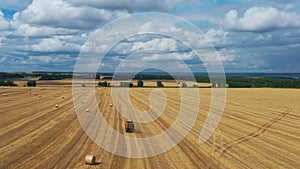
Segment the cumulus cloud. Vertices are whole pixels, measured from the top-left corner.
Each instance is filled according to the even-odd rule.
[[[150,41],[144,42],[134,42],[132,47],[132,51],[135,51],[143,49],[152,50],[162,50],[173,51],[177,50],[177,42],[175,40],[167,38],[158,38]]]
[[[156,53],[149,56],[145,56],[141,57],[141,61],[143,62],[144,61],[159,61],[157,62],[166,61],[183,60],[189,60],[193,59],[194,55],[194,53],[192,52],[187,52],[183,53],[177,52],[175,53]]]
[[[28,48],[29,50],[43,52],[54,52],[71,51],[69,52],[75,51],[79,51],[80,47],[80,45],[78,45],[70,43],[66,43],[66,42],[59,39],[59,38],[54,37],[52,38],[46,38],[42,40],[42,41],[37,44],[31,45]]]
[[[206,36],[213,44],[222,45],[227,43],[227,38],[228,32],[225,31],[221,28],[218,29],[212,28],[208,30],[205,34]]]
[[[31,37],[41,37],[39,38],[45,37],[49,37],[55,35],[76,34],[75,33],[78,31],[74,30],[67,29],[61,28],[56,28],[44,26],[38,26],[40,27],[30,25],[28,24],[20,24],[12,34],[14,36]]]
[[[0,56],[0,62],[3,61],[3,64],[0,64],[0,70],[5,71],[21,71],[28,70],[35,71],[39,70],[50,71],[56,70],[54,71],[73,71],[73,66],[69,63],[74,63],[76,59],[67,54],[64,55],[60,54],[54,54],[56,55],[51,55],[43,56],[45,55],[37,56],[32,56],[30,55],[25,57],[15,56],[3,57],[3,59],[2,60]],[[13,65],[15,66],[10,66]]]
[[[134,12],[141,11],[170,11],[175,9],[178,4],[182,2],[182,0],[142,0],[138,1],[132,0],[121,0],[117,1],[105,0],[101,1],[95,0],[54,0],[50,1],[44,0],[25,0],[19,3],[15,2],[18,0],[13,0],[13,3],[8,3],[9,1],[3,3],[3,6],[9,6],[9,4],[13,4],[14,5],[18,4],[22,5],[25,9],[18,12],[14,15],[14,20],[19,22],[28,24],[32,25],[36,25],[66,28],[71,29],[94,29],[112,20],[122,16],[127,15]]]
[[[235,51],[233,50],[231,50],[227,48],[223,48],[219,51],[218,52],[218,53],[222,62],[224,63],[227,62],[234,62],[236,58],[235,53]]]
[[[170,11],[175,9],[179,3],[183,2],[183,0],[132,0],[118,0],[114,1],[110,0],[100,0],[102,1],[96,0],[68,0],[68,2],[73,4],[77,6],[86,6],[95,7],[100,9],[121,10],[126,10],[131,12],[136,11],[163,11],[165,12]]]
[[[257,41],[268,41],[272,40],[272,36],[273,38],[272,34],[269,33],[265,35],[263,34],[256,35],[258,36],[255,38]]]
[[[9,27],[9,22],[5,20],[4,15],[0,10],[0,30],[7,30]]]
[[[172,33],[176,39],[182,39],[200,54],[205,62],[213,65],[216,61],[215,53],[207,49],[215,45],[221,60],[230,70],[246,68],[252,64],[249,68],[258,69],[263,66],[262,58],[272,57],[267,63],[273,62],[273,56],[296,56],[291,61],[296,66],[299,49],[300,25],[299,8],[294,0],[268,0],[264,2],[257,0],[243,0],[241,4],[247,2],[245,5],[226,5],[213,11],[206,7],[205,3],[197,3],[205,6],[195,10],[191,10],[184,0],[57,0],[4,0],[0,4],[0,9],[6,9],[4,15],[0,10],[0,70],[5,71],[10,70],[9,66],[5,67],[4,65],[15,65],[15,70],[33,70],[34,65],[38,66],[42,64],[48,65],[49,70],[59,68],[60,64],[72,66],[81,46],[93,34],[92,30],[114,19],[131,13],[149,11],[157,11],[168,12],[182,16],[187,16],[187,20],[192,20],[199,28],[203,28],[204,34],[200,35],[180,27],[181,23],[174,24],[172,20],[166,20],[162,17],[160,22],[153,22],[153,18],[148,19],[138,18],[145,24],[141,27],[131,24],[110,28],[112,34],[119,35],[125,32],[151,32],[160,31],[164,34]],[[131,55],[137,53],[142,55],[131,62],[132,66],[147,66],[147,62],[154,62],[162,66],[177,69],[176,62],[182,60],[192,66],[199,67],[198,60],[195,60],[195,55],[183,43],[162,35],[143,34],[131,37],[123,41],[119,39],[120,43],[107,55],[107,62],[104,62],[106,66],[111,65],[110,70]],[[116,41],[116,36],[105,34],[99,37],[101,44],[90,45],[90,51],[101,52],[110,49],[109,43]],[[270,5],[274,7],[252,7],[242,12],[238,10],[232,10],[226,13],[230,9],[249,6],[256,4]],[[15,12],[13,19],[5,20],[11,15]],[[96,62],[83,58],[90,63]],[[207,37],[210,41],[205,40]],[[285,62],[284,58],[281,63]]]
[[[74,57],[73,59],[70,55],[56,55],[54,56],[29,56],[28,58],[28,62],[32,64],[38,64],[36,63],[42,64],[57,63],[61,63],[70,61],[74,61]]]
[[[285,11],[281,11],[273,7],[252,7],[248,9],[247,9],[241,18],[238,15],[238,11],[234,10],[230,10],[225,16],[224,20],[220,23],[228,29],[239,31],[263,32],[274,30],[281,28],[286,28],[299,27],[300,25],[300,19],[299,15],[294,12]]]
[[[69,3],[62,0],[54,0],[50,1],[42,0],[33,0],[32,4],[31,4],[24,10],[16,14],[15,13],[15,18],[21,22],[25,23],[56,27],[60,27],[72,29],[90,29],[95,28],[113,18],[119,17],[127,14],[127,12],[121,11],[113,11],[102,9],[98,9],[86,6],[78,7],[73,6]]]
[[[59,27],[71,29],[92,29],[96,28],[113,19],[123,16],[127,15],[132,12],[141,11],[169,11],[175,9],[176,7],[182,0],[143,0],[139,1],[131,0],[123,0],[118,2],[109,0],[100,1],[96,0],[54,0],[50,1],[44,0],[33,0],[32,4],[28,5],[26,9],[20,12],[16,13],[14,18],[19,21],[25,23],[37,25],[49,26],[54,27]]]

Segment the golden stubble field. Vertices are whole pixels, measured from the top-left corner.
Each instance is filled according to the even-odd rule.
[[[207,142],[200,144],[198,138],[210,107],[211,89],[207,88],[200,88],[200,110],[194,126],[190,132],[177,146],[163,154],[148,158],[136,159],[121,157],[110,153],[97,146],[84,132],[77,118],[73,104],[71,87],[67,85],[60,86],[56,84],[33,88],[21,87],[0,87],[0,168],[299,168],[300,164],[300,103],[300,90],[294,89],[271,89],[267,88],[257,89],[227,89],[227,98],[225,110],[217,129]],[[142,124],[136,123],[136,129],[140,132],[128,134],[124,132],[124,124],[126,119],[116,111],[115,105],[112,107],[108,106],[112,101],[110,88],[96,88],[96,95],[99,108],[110,125],[121,133],[133,137],[149,137],[159,134],[171,126],[180,111],[180,89],[172,88],[161,89],[165,94],[168,101],[164,113],[156,120],[148,124]],[[134,88],[130,90],[130,100],[137,109],[143,111],[149,109],[148,95],[154,89],[148,88]],[[85,165],[84,158],[88,154],[94,154],[97,159],[97,165],[91,166]],[[120,103],[120,106],[127,106]],[[55,108],[56,103],[59,107]]]

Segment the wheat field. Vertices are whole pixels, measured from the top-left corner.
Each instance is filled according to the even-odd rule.
[[[226,103],[222,118],[215,132],[205,143],[199,144],[199,135],[210,108],[211,96],[211,88],[200,88],[200,109],[196,121],[188,135],[177,145],[170,150],[157,156],[146,158],[127,158],[115,155],[104,150],[95,144],[84,132],[77,118],[74,108],[72,97],[72,90],[70,86],[48,86],[32,88],[22,87],[0,87],[0,168],[292,168],[299,168],[300,164],[300,107],[299,103],[300,97],[300,90],[294,89],[273,89],[269,88],[253,89],[227,89]],[[96,98],[99,108],[109,125],[121,133],[130,137],[150,137],[161,133],[172,125],[179,113],[180,107],[180,92],[178,88],[161,88],[167,99],[166,109],[159,118],[150,123],[135,123],[135,127],[140,132],[128,134],[124,130],[124,125],[126,118],[117,112],[116,106],[126,109],[126,105],[121,102],[112,107],[108,106],[112,101],[111,88],[96,88]],[[153,88],[133,88],[129,90],[130,100],[136,109],[143,111],[149,110],[150,106],[148,98]],[[97,164],[92,166],[84,164],[84,158],[88,153],[96,156]],[[120,147],[125,145],[116,145]],[[83,104],[88,104],[88,101]]]

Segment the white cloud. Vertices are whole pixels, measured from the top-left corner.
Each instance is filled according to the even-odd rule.
[[[133,71],[147,69],[151,68],[155,68],[167,70],[171,72],[171,71],[182,72],[187,70],[188,65],[186,64],[181,60],[174,60],[176,59],[170,60],[160,60],[162,59],[154,60],[140,60],[140,58],[134,58],[136,59],[130,58],[132,59],[127,59],[122,62],[118,65],[118,71],[122,72],[123,71]],[[104,65],[107,67],[110,65]],[[158,57],[163,57],[161,56],[155,56]]]
[[[6,57],[4,56],[0,56],[0,62],[1,64],[5,63],[6,59]]]
[[[234,60],[235,56],[235,52],[234,50],[230,50],[226,48],[222,48],[221,50],[217,51],[207,50],[203,49],[199,50],[196,50],[197,52],[200,56],[202,60],[202,62],[209,64],[215,65],[213,64],[218,64],[218,62],[230,62]]]
[[[252,7],[248,9],[247,9],[241,18],[238,16],[238,12],[236,10],[232,10],[228,12],[225,16],[224,20],[221,23],[222,25],[231,30],[244,31],[263,32],[281,28],[285,28],[298,27],[300,26],[300,19],[299,15],[294,12],[283,11],[279,11],[279,10],[273,7]]]
[[[143,49],[150,50],[160,50],[173,51],[177,50],[177,42],[175,40],[167,38],[157,38],[150,41],[144,42],[134,42],[132,47],[132,51],[135,51]]]
[[[188,60],[192,59],[194,55],[193,52],[181,53],[177,53],[177,52],[175,53],[171,53],[161,54],[163,53],[157,54],[153,54],[149,56],[145,56],[141,57],[141,62],[148,61],[155,61],[159,62],[163,61],[165,64],[165,61],[183,60]]]
[[[219,51],[218,52],[219,56],[221,60],[223,63],[226,62],[231,62],[235,61],[236,57],[235,55],[235,51],[234,50],[230,50],[226,48],[223,48]]]
[[[118,0],[114,1],[110,0],[66,0],[70,3],[79,6],[86,6],[95,7],[101,9],[119,10],[138,11],[170,11],[175,9],[179,3],[183,2],[183,0],[132,0]]]
[[[29,56],[28,61],[29,63],[36,64],[38,63],[41,64],[58,63],[69,62],[67,61],[72,61],[75,59],[73,58],[68,55],[56,55],[54,56]]]
[[[68,3],[62,0],[54,0],[50,1],[42,0],[33,0],[32,4],[29,5],[25,10],[15,14],[15,19],[16,19],[24,23],[36,24],[55,27],[60,27],[74,29],[91,29],[97,27],[107,21],[111,19],[127,14],[127,12],[121,11],[113,11],[102,9],[98,9],[90,7],[84,6],[79,7],[75,7]]]
[[[261,34],[257,35],[257,37],[255,39],[258,41],[268,41],[272,40],[272,36],[273,38],[272,34],[269,33],[265,35]]]
[[[212,43],[217,44],[225,44],[227,42],[227,38],[228,32],[226,32],[221,28],[217,29],[213,28],[209,30],[205,33],[206,36]]]
[[[5,20],[4,15],[0,10],[0,30],[7,30],[9,27],[9,22]]]
[[[116,53],[124,55],[129,54],[132,52],[132,48],[133,44],[131,43],[120,43],[113,48],[113,52],[117,52]]]
[[[204,34],[200,35],[180,27],[181,23],[174,24],[172,20],[167,20],[161,17],[161,22],[154,22],[152,17],[148,20],[139,17],[140,22],[146,23],[141,27],[130,23],[111,28],[111,33],[99,36],[99,42],[90,46],[89,51],[101,53],[110,49],[109,43],[121,39],[116,38],[128,32],[156,32],[175,35],[170,38],[162,36],[154,36],[146,34],[139,38],[133,37],[125,41],[120,41],[120,44],[114,47],[114,51],[108,57],[108,62],[112,64],[122,62],[127,55],[134,54],[140,49],[155,50],[158,54],[140,51],[141,57],[137,60],[141,65],[135,63],[131,66],[147,66],[147,62],[154,62],[163,67],[169,66],[176,69],[175,62],[181,59],[193,66],[195,59],[191,52],[187,52],[181,42],[174,41],[172,38],[182,39],[200,54],[205,62],[213,65],[218,59],[213,51],[207,49],[213,45],[217,46],[220,58],[226,65],[231,64],[230,69],[237,69],[234,64],[244,69],[250,64],[258,69],[264,64],[257,64],[262,60],[274,55],[287,56],[292,56],[296,59],[287,61],[296,64],[299,49],[299,29],[280,29],[285,28],[300,27],[299,9],[294,0],[269,0],[265,3],[259,0],[242,0],[252,2],[241,6],[230,4],[219,7],[205,6],[205,2],[203,6],[194,6],[195,10],[190,10],[185,1],[180,0],[104,0],[3,0],[0,4],[0,9],[14,10],[18,11],[10,22],[6,20],[0,10],[0,61],[3,72],[9,69],[2,65],[14,65],[18,67],[23,67],[17,63],[32,65],[47,64],[54,69],[58,62],[68,65],[72,65],[74,56],[79,52],[81,45],[94,33],[89,31],[118,17],[131,13],[147,11],[170,11],[174,10],[176,14],[188,19],[204,30]],[[244,7],[252,4],[264,6],[269,4],[274,7],[253,7],[248,9]],[[93,59],[83,58],[89,63],[95,63]],[[228,11],[224,19],[224,13],[233,8],[240,9]],[[244,65],[238,65],[240,60],[244,60]],[[223,17],[220,27],[216,26]],[[182,5],[179,10],[175,10],[178,5]],[[33,68],[29,66],[24,68],[29,70]],[[255,52],[260,55],[254,57]],[[275,58],[267,62],[274,62]],[[206,36],[210,41],[205,40]]]
[[[32,45],[28,46],[27,45],[28,50],[44,52],[53,52],[70,51],[79,51],[80,47],[80,45],[78,45],[70,43],[66,43],[66,42],[59,39],[55,37],[51,38],[48,38],[42,39],[42,41],[37,44]]]
[[[30,24],[20,24],[12,34],[13,35],[17,36],[32,37],[47,37],[55,35],[73,34],[77,32],[78,31],[68,29],[60,28],[56,28],[44,26],[39,26],[39,27],[28,25]]]

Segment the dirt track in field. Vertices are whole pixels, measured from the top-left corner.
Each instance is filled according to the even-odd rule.
[[[210,89],[199,89],[201,97],[200,110],[195,124],[190,132],[176,147],[165,153],[154,157],[139,159],[132,159],[114,155],[98,147],[84,132],[77,118],[73,105],[71,87],[42,87],[32,88],[14,87],[12,88],[0,88],[0,168],[125,168],[283,168],[298,168],[300,164],[300,113],[299,101],[300,97],[300,90],[288,89],[228,89],[226,107],[221,121],[217,129],[209,140],[202,144],[197,141],[210,106]],[[116,111],[116,107],[110,107],[108,104],[112,103],[110,89],[106,88],[98,88],[96,93],[99,108],[110,125],[121,133],[131,137],[150,137],[161,133],[172,125],[180,111],[180,96],[179,89],[162,89],[168,100],[165,112],[156,120],[148,124],[136,124],[137,133],[124,133],[124,123],[126,119]],[[131,101],[138,110],[144,111],[149,109],[148,96],[152,89],[135,88],[130,90]],[[96,156],[98,164],[93,166],[84,165],[84,156],[91,153]],[[120,106],[126,109],[126,105],[120,102]],[[59,107],[55,108],[56,103]]]

